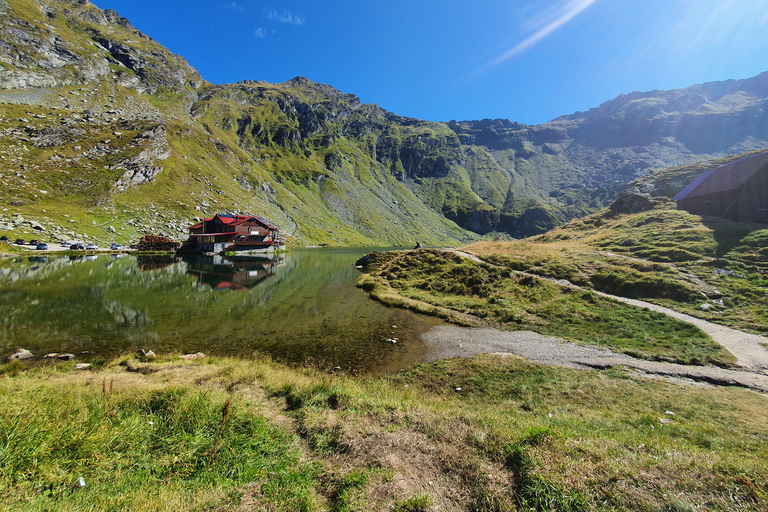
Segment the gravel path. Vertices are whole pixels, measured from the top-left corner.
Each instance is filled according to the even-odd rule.
[[[516,331],[510,332],[489,328],[466,328],[449,325],[441,325],[433,328],[422,335],[422,340],[427,350],[427,361],[456,357],[470,357],[481,353],[504,354],[512,354],[545,364],[577,368],[607,368],[620,365],[632,368],[648,374],[653,374],[691,381],[722,385],[733,385],[768,392],[768,375],[742,370],[729,370],[711,366],[692,366],[642,360],[633,357],[592,346],[582,346],[554,337],[545,336],[529,331]]]
[[[751,334],[709,322],[643,301],[629,299],[600,292],[594,292],[601,296],[662,313],[698,327],[737,358],[739,369],[729,370],[711,366],[693,366],[642,360],[593,346],[582,346],[559,339],[527,331],[508,332],[490,328],[464,328],[447,325],[435,327],[421,336],[428,350],[428,360],[434,360],[453,357],[468,357],[482,353],[514,354],[540,363],[579,368],[606,368],[619,365],[633,368],[645,373],[721,385],[735,385],[768,392],[768,338]],[[481,263],[485,263],[476,256],[456,250],[450,251]],[[550,279],[558,284],[578,288],[570,282]]]
[[[596,294],[635,306],[645,308],[665,314],[671,317],[696,326],[703,331],[737,358],[737,364],[742,368],[749,371],[762,373],[768,375],[768,338],[744,332],[739,330],[716,324],[681,313],[674,310],[639,300],[625,298],[595,291]]]

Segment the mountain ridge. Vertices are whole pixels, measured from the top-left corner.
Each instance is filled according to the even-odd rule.
[[[0,130],[6,140],[0,141],[0,202],[7,210],[0,220],[7,231],[30,226],[14,222],[15,216],[33,218],[56,238],[78,235],[134,238],[147,231],[183,237],[186,223],[215,211],[254,212],[269,217],[298,243],[409,245],[417,240],[438,245],[471,240],[493,232],[518,237],[534,235],[609,205],[631,181],[656,170],[768,146],[768,72],[751,79],[707,83],[680,90],[625,94],[583,113],[573,113],[540,125],[526,125],[507,120],[434,122],[404,117],[302,76],[277,84],[253,80],[218,85],[207,82],[182,57],[175,55],[114,11],[101,10],[86,0],[0,0],[0,9],[9,13],[0,24]]]

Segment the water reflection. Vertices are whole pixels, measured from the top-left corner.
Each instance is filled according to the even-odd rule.
[[[181,260],[178,256],[170,254],[172,255],[141,255],[137,256],[137,264],[140,269],[144,271],[148,271],[159,270],[171,266],[180,262]]]
[[[80,256],[48,257],[46,261],[21,259],[0,262],[0,308],[5,314],[0,320],[0,356],[9,355],[21,347],[31,350],[36,356],[51,352],[89,352],[92,356],[113,356],[142,349],[153,349],[157,354],[201,352],[214,355],[247,355],[255,352],[266,353],[279,360],[294,363],[313,363],[328,370],[337,367],[352,373],[392,372],[421,360],[424,352],[419,336],[439,321],[377,304],[354,286],[359,274],[353,263],[370,249],[327,249],[297,250],[276,258],[240,257],[105,257],[90,261]],[[387,338],[398,338],[398,344],[386,343]]]
[[[271,277],[275,276],[277,268],[285,265],[285,255],[259,256],[244,256],[198,255],[183,258],[188,267],[187,273],[196,277],[200,286],[207,286],[215,290],[243,290],[250,289]]]

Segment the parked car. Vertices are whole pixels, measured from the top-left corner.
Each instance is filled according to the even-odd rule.
[[[84,245],[80,243],[74,242],[69,245],[69,249],[72,250],[85,250],[85,246]]]
[[[123,250],[124,248],[124,246],[120,244],[116,243],[113,243],[110,248],[112,249],[110,250]]]
[[[9,241],[9,238],[7,236],[3,235],[4,236],[0,237],[0,241],[5,242]]]
[[[39,240],[35,239],[28,241],[28,245],[35,245],[35,246],[39,244],[40,242]]]
[[[99,248],[97,244],[90,243],[88,244],[87,244],[85,248],[88,250],[98,250]]]
[[[41,242],[36,244],[36,250],[48,250],[48,246],[47,243],[46,243]]]
[[[16,239],[14,243],[16,245],[24,245],[25,243],[26,242],[22,239]]]

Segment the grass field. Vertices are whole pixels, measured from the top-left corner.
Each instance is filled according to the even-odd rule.
[[[309,511],[394,510],[644,510],[766,510],[768,478],[768,420],[765,396],[739,389],[684,386],[642,378],[621,369],[599,372],[546,367],[515,357],[483,356],[418,366],[395,376],[357,379],[286,368],[264,360],[208,359],[198,365],[171,361],[141,362],[125,358],[80,372],[69,363],[26,369],[20,364],[4,365],[0,380],[0,506],[7,510],[305,510]]]

